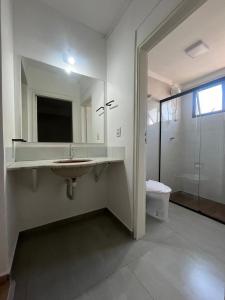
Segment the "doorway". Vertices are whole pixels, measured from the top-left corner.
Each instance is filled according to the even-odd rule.
[[[141,238],[145,233],[146,211],[146,194],[145,190],[146,172],[146,146],[145,142],[146,126],[146,118],[142,118],[146,115],[147,82],[147,60],[148,52],[152,49],[174,30],[194,12],[207,1],[183,1],[161,26],[156,31],[149,35],[147,39],[139,46],[136,49],[136,89],[135,128],[134,159],[135,163],[134,174],[134,199],[137,199],[134,202],[134,235],[136,239]]]

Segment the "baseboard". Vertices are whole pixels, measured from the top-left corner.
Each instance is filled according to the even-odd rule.
[[[102,208],[97,210],[92,211],[82,214],[64,219],[60,220],[50,223],[36,227],[24,230],[19,233],[19,236],[30,234],[34,233],[34,232],[46,230],[60,226],[79,221],[83,220],[88,219],[97,215],[102,214],[108,210],[106,208]]]
[[[19,236],[28,235],[38,231],[42,231],[49,230],[49,229],[75,222],[84,220],[89,219],[93,217],[101,214],[108,213],[115,219],[128,231],[130,235],[134,235],[132,231],[121,219],[114,211],[107,207],[108,208],[103,208],[96,210],[92,211],[79,215],[64,219],[60,220],[47,224],[43,225],[33,228],[22,231],[19,234]]]
[[[18,232],[16,240],[13,248],[12,255],[10,259],[9,266],[9,272],[7,273],[11,274],[11,271],[13,263],[16,250],[19,236],[19,232]]]

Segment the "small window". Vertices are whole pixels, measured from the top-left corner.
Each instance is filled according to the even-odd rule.
[[[37,124],[38,142],[67,142],[71,143],[73,140],[72,115],[72,102],[67,100],[51,98],[42,96],[37,96]]]
[[[194,91],[193,104],[193,117],[196,117],[201,116],[223,112],[225,109],[225,99],[224,90],[225,92],[224,86],[224,82],[220,82],[220,83],[215,84],[203,89],[200,89],[195,92]]]

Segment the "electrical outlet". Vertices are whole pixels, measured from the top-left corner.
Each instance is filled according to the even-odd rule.
[[[116,137],[121,137],[121,127],[117,129],[116,132]]]

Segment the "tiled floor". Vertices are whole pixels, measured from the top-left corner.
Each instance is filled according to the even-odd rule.
[[[224,223],[225,223],[225,204],[219,203],[218,202],[207,199],[206,198],[198,197],[194,195],[180,191],[171,194],[171,201],[178,204],[182,205],[188,208],[190,208],[196,211],[198,211],[206,215]]]
[[[13,269],[13,275],[16,280],[16,289],[15,300],[60,300],[64,299],[69,300],[143,300],[147,299],[162,300],[224,300],[225,262],[225,226],[174,204],[170,204],[170,223],[162,223],[150,217],[147,218],[147,233],[144,239],[139,241],[133,241],[122,227],[109,215],[99,215],[88,220],[76,222],[53,229],[25,236],[20,240]]]

